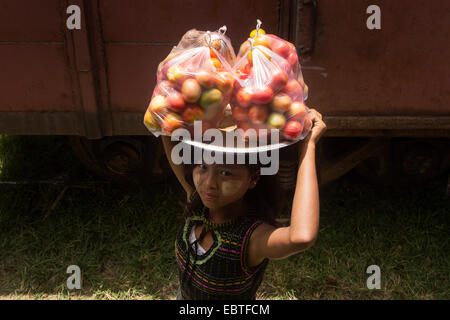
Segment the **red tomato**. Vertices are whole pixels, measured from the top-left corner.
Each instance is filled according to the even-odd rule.
[[[247,88],[243,88],[239,90],[236,96],[237,103],[242,107],[248,108],[251,104],[252,95],[250,93]]]
[[[295,119],[296,120],[300,121],[305,117],[306,113],[307,113],[305,104],[301,102],[297,102],[297,101],[291,104],[289,108],[289,117],[291,117]]]
[[[294,120],[290,120],[286,125],[284,129],[284,135],[287,139],[291,140],[295,140],[299,138],[302,132],[302,126],[300,122]]]
[[[203,110],[198,105],[190,104],[188,105],[187,105],[185,110],[184,110],[182,114],[183,120],[189,123],[193,123],[195,120],[199,120],[202,118],[203,114]]]
[[[282,91],[288,94],[291,98],[296,99],[300,97],[302,97],[303,94],[302,89],[300,85],[297,80],[293,79],[286,84],[286,85]]]
[[[265,87],[258,88],[254,88],[252,91],[252,102],[256,104],[265,104],[269,103],[273,100],[274,94],[272,88],[268,86],[263,86]]]
[[[272,44],[272,51],[273,51],[282,57],[286,59],[289,56],[290,52],[290,47],[283,41],[273,41]]]
[[[272,75],[272,79],[270,85],[271,89],[272,87],[273,92],[276,92],[286,86],[288,80],[288,76],[287,75],[284,71],[278,70],[276,70]]]
[[[233,107],[232,112],[232,114],[235,120],[238,121],[246,121],[248,118],[248,109],[239,107],[235,106],[237,107]]]
[[[296,53],[291,51],[291,53],[289,55],[287,59],[289,63],[293,69],[297,67],[298,63],[298,57]]]
[[[259,105],[255,105],[251,107],[249,111],[249,116],[250,120],[254,123],[263,123],[267,120],[268,114],[268,108],[265,106]]]
[[[162,130],[166,133],[170,134],[171,133],[176,129],[182,127],[183,123],[183,122],[180,116],[174,113],[169,113],[164,119],[161,125]]]
[[[182,94],[175,90],[172,90],[167,96],[167,102],[169,106],[170,109],[174,111],[178,111],[178,112],[184,109],[185,103]]]

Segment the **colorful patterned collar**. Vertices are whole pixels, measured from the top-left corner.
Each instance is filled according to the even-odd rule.
[[[241,219],[246,218],[246,215],[237,216],[232,219],[229,221],[222,223],[215,223],[209,220],[209,209],[208,211],[206,207],[203,207],[203,208],[200,215],[201,220],[209,230],[222,231],[228,228],[236,225]]]

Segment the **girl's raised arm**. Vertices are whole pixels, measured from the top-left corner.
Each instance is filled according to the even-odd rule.
[[[189,199],[193,191],[194,191],[192,186],[186,181],[184,174],[185,174],[184,165],[182,164],[178,165],[174,164],[171,158],[171,155],[172,149],[178,141],[171,141],[171,138],[168,136],[161,136],[165,152],[170,165],[177,178],[186,192],[187,196],[187,201],[189,201]]]
[[[300,165],[298,170],[296,187],[292,205],[291,218],[291,222],[289,227],[276,228],[268,224],[264,224],[258,227],[253,233],[250,240],[249,247],[248,260],[250,265],[255,265],[261,262],[264,258],[277,259],[282,259],[294,254],[305,250],[314,244],[317,236],[319,225],[319,195],[315,159],[315,148],[317,142],[326,129],[326,125],[322,120],[322,115],[313,109],[309,109],[313,125],[311,133],[300,145],[299,153],[300,159]]]

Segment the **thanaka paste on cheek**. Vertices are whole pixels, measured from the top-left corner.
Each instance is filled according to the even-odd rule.
[[[232,196],[237,193],[240,188],[241,187],[243,182],[238,180],[228,180],[230,181],[226,181],[222,182],[221,187],[222,194],[227,197]]]

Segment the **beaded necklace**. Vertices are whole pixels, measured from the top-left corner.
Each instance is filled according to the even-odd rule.
[[[206,207],[203,207],[201,215],[201,219],[204,224],[206,228],[210,230],[221,231],[234,225],[242,216],[237,216],[232,219],[229,221],[222,223],[215,223],[210,220],[209,216],[209,212]]]

